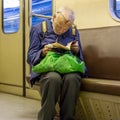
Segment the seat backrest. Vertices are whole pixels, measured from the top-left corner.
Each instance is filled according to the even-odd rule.
[[[107,79],[120,80],[120,46],[119,48],[120,42],[120,26],[113,27],[99,28],[90,29],[80,30],[79,29],[80,34],[82,47],[83,49],[83,53],[86,65],[88,69],[88,77],[95,78]]]

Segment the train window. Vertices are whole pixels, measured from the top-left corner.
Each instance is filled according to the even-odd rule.
[[[20,1],[18,0],[12,0],[12,2],[9,0],[3,0],[3,32],[6,33],[13,33],[18,31],[19,30],[20,20]]]
[[[118,21],[120,21],[120,0],[109,0],[109,5],[110,11],[112,18]]]
[[[32,0],[32,25],[34,25],[41,22],[48,17],[48,19],[51,15],[52,17],[52,0]]]
[[[120,0],[115,0],[115,11],[116,15],[120,20]]]

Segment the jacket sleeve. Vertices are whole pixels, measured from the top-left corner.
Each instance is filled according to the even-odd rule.
[[[39,29],[36,27],[32,27],[30,33],[30,43],[27,55],[27,60],[28,64],[32,65],[30,66],[35,65],[40,62],[41,58],[40,59],[41,49],[41,44],[40,33],[40,29]]]

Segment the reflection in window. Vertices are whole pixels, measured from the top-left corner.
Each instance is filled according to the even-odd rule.
[[[120,0],[109,0],[110,12],[111,15],[113,19],[118,20],[116,21],[120,21]]]
[[[32,13],[35,14],[39,14],[47,16],[52,16],[52,0],[32,0]],[[43,21],[45,18],[42,18],[33,16],[32,19],[32,25],[34,25]]]
[[[120,0],[115,0],[115,12],[117,17],[120,18]]]
[[[18,31],[19,30],[20,20],[20,1],[18,0],[11,0],[13,1],[9,0],[3,0],[3,29],[4,33],[13,33]]]

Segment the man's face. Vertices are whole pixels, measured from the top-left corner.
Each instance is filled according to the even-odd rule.
[[[61,12],[57,12],[53,17],[53,29],[55,33],[59,35],[67,31],[72,24],[70,21],[66,20],[64,16],[63,16]]]

